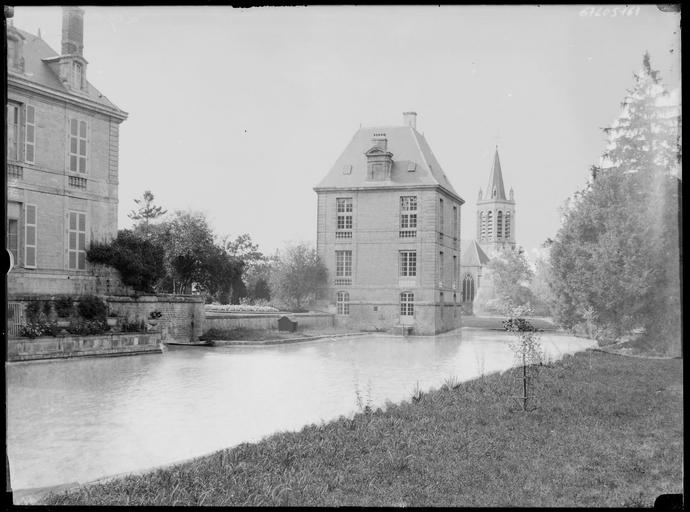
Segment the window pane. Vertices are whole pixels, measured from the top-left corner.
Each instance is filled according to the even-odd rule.
[[[29,224],[36,224],[36,207],[32,205],[27,205],[26,208],[26,223]]]
[[[85,250],[85,233],[79,233],[78,239],[79,243],[79,244],[78,248],[81,250]]]
[[[27,125],[26,130],[27,130],[26,135],[28,143],[29,142],[33,142],[34,138],[34,126],[32,125]]]
[[[36,251],[35,247],[26,247],[26,260],[25,265],[28,266],[36,266]]]
[[[26,148],[26,159],[29,163],[34,161],[34,146],[32,145],[27,145]]]
[[[27,119],[27,123],[33,124],[34,123],[35,115],[35,108],[32,106],[27,106],[26,111]]]
[[[79,172],[85,173],[86,171],[86,158],[84,157],[80,157],[79,160]]]
[[[69,254],[69,264],[68,262],[69,268],[73,269],[76,268],[76,252],[71,251]]]
[[[86,215],[84,214],[78,214],[79,220],[79,231],[85,231],[85,219]]]
[[[26,244],[29,245],[35,245],[36,243],[36,227],[34,226],[28,226],[27,224],[26,229]]]
[[[82,140],[79,141],[79,155],[84,156],[86,156],[86,141],[82,139]]]
[[[85,263],[85,252],[79,252],[78,255],[78,269],[84,270],[86,266]]]
[[[70,131],[71,135],[76,136],[78,133],[78,123],[76,119],[71,119],[70,124]]]
[[[77,153],[77,138],[73,137],[70,137],[70,153],[75,154]]]
[[[71,156],[70,157],[70,165],[69,167],[70,171],[77,171],[77,157],[73,155]]]
[[[73,231],[72,230],[69,234],[69,249],[74,250],[76,250],[77,246],[77,233]]]
[[[69,229],[72,230],[76,230],[77,226],[76,213],[72,212],[70,212],[69,217]]]
[[[86,138],[86,128],[87,126],[85,121],[80,121],[79,125],[80,129],[80,133],[79,134],[81,138]]]

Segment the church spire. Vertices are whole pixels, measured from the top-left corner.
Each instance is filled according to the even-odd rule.
[[[504,186],[501,168],[498,151],[498,147],[496,144],[493,166],[489,176],[489,180],[484,199],[486,200],[490,199],[493,200],[498,199],[503,200],[507,199]]]

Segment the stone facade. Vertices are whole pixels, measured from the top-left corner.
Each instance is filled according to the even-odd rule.
[[[464,202],[454,191],[423,137],[416,129],[416,113],[405,113],[406,126],[360,129],[328,175],[315,189],[318,195],[317,232],[317,250],[329,273],[329,283],[321,292],[321,306],[336,314],[336,324],[358,329],[395,330],[408,325],[414,334],[435,334],[461,326],[461,311],[458,291],[460,263],[460,209]]]
[[[14,267],[8,277],[9,297],[31,293],[61,293],[68,294],[125,292],[115,272],[98,282],[104,272],[93,268],[85,259],[85,252],[91,243],[108,241],[117,234],[118,187],[118,153],[119,125],[128,115],[113,104],[86,80],[87,63],[83,56],[83,10],[71,6],[63,11],[63,52],[67,47],[71,53],[58,55],[39,37],[8,25],[7,128],[7,246],[13,255]]]
[[[297,322],[297,330],[312,329],[326,329],[334,327],[334,315],[321,313],[234,313],[208,312],[205,315],[204,326],[204,331],[212,328],[219,329],[231,329],[240,328],[278,331],[278,319],[285,316],[292,320]]]

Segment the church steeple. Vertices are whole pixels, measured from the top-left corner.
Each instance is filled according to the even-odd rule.
[[[487,186],[485,199],[498,199],[503,200],[507,199],[504,186],[498,150],[498,146],[496,145],[493,165],[489,177],[489,181]]]
[[[493,162],[489,177],[488,185],[484,192],[480,191],[477,203],[477,239],[480,245],[488,254],[492,256],[502,249],[507,248],[513,249],[515,245],[515,202],[512,188],[510,192],[510,197],[506,196],[498,150],[496,145]]]

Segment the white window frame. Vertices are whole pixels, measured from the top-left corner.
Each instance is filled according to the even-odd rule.
[[[82,63],[75,60],[76,61],[72,61],[72,83],[74,87],[82,91],[84,87],[84,67]]]
[[[405,317],[414,317],[414,292],[404,291],[400,293],[400,316]]]
[[[335,250],[335,257],[336,262],[335,269],[336,269],[335,276],[335,285],[348,285],[352,283],[352,250]]]
[[[6,108],[8,119],[8,129],[7,138],[8,148],[7,159],[13,161],[18,161],[20,152],[20,141],[21,115],[21,104],[9,101],[8,102]],[[13,125],[14,129],[13,132],[13,136],[15,144],[15,152],[10,155],[9,141],[10,143],[9,135],[11,130],[9,130],[10,116],[10,109],[12,109],[16,121]]]
[[[36,205],[32,204],[25,204],[24,213],[24,268],[37,268],[37,245],[38,231],[37,227],[38,223],[38,209]],[[33,208],[33,213],[34,223],[29,223],[29,211]],[[33,248],[33,258],[29,259],[29,250]],[[29,228],[33,228],[33,237],[29,237]]]
[[[36,155],[36,117],[35,119],[36,111],[34,105],[25,104],[24,129],[24,161],[30,163],[35,163]],[[31,149],[31,157],[29,157],[29,149]],[[31,130],[31,136],[28,134]]]
[[[416,236],[418,221],[418,196],[400,196],[400,227],[399,236],[402,238],[412,238]]]
[[[349,315],[350,311],[350,299],[349,292],[345,291],[338,291],[336,294],[336,305],[337,311],[336,309],[338,315]]]
[[[336,199],[336,237],[341,238],[351,238],[351,235],[353,227],[353,197],[341,197]]]
[[[399,277],[417,277],[417,254],[415,250],[400,250],[399,253]]]
[[[68,211],[68,253],[67,266],[69,270],[86,270],[86,266],[87,226],[86,212],[80,211]],[[73,214],[75,217],[75,229],[72,228],[72,222]],[[74,232],[75,247],[72,246],[72,236]],[[80,227],[80,219],[83,218],[83,231]],[[74,253],[74,267],[72,264],[71,258]],[[80,235],[83,235],[83,244],[80,244],[81,239]],[[83,255],[83,259],[79,257]],[[83,261],[83,265],[79,264]]]
[[[88,159],[89,149],[89,123],[85,120],[75,116],[69,118],[67,130],[68,142],[67,168],[69,172],[85,175],[88,174],[88,167],[89,163]],[[72,132],[72,123],[76,121],[77,131],[76,136]],[[75,159],[76,168],[72,168],[72,160],[73,156]],[[76,152],[72,151],[72,142],[75,141]],[[83,156],[80,150],[83,144],[84,149]],[[82,125],[84,128],[84,134],[82,137]],[[80,169],[83,158],[83,170]]]

